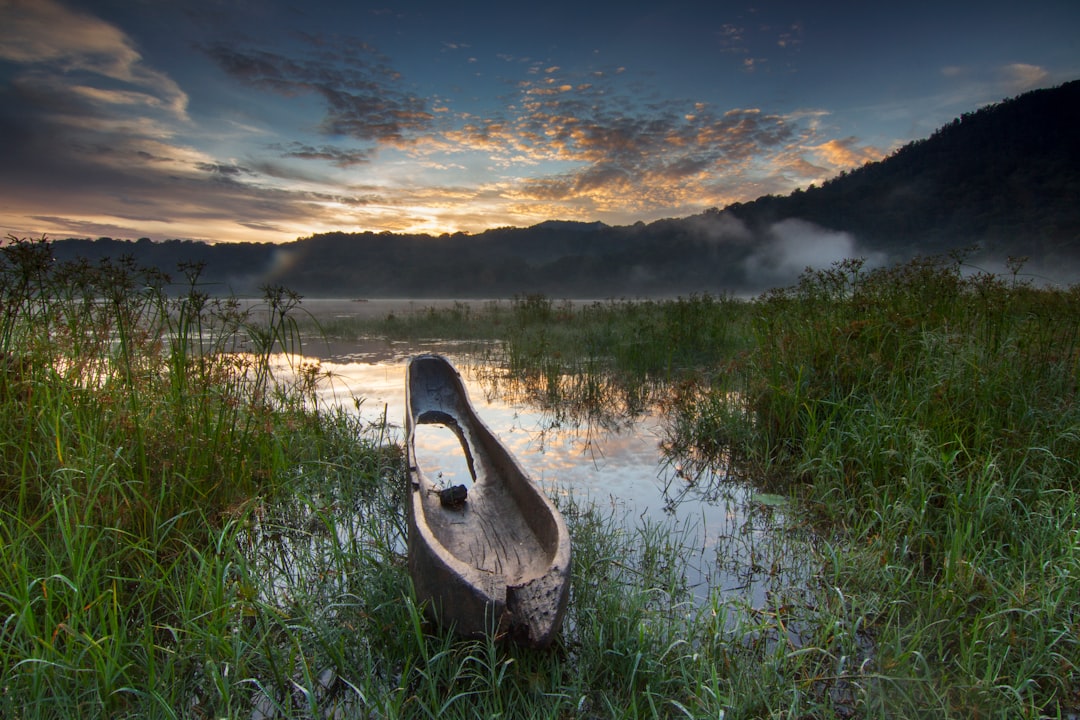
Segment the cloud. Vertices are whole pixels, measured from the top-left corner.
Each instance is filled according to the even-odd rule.
[[[742,54],[749,52],[745,44],[745,39],[746,31],[744,27],[728,23],[724,23],[714,34],[716,37],[720,48],[722,52],[726,52]]]
[[[33,219],[61,231],[68,237],[114,237],[132,239],[131,227],[111,223],[87,221],[51,215],[35,215]]]
[[[42,76],[17,78],[0,91],[0,149],[7,162],[0,165],[0,178],[10,171],[13,181],[51,177],[51,186],[58,188],[120,174],[156,172],[156,166],[189,163],[197,159],[205,159],[201,154],[175,146],[169,141],[175,132],[170,124],[146,110],[141,113],[104,106],[71,89],[64,81]],[[75,168],[88,174],[80,176],[71,172]]]
[[[346,136],[366,141],[396,142],[416,133],[428,130],[434,118],[423,98],[399,89],[399,77],[371,47],[361,44],[301,57],[254,49],[238,49],[224,43],[205,45],[204,50],[226,73],[252,87],[292,98],[311,93],[320,96],[325,106],[325,115],[319,129],[325,135]]]
[[[217,157],[182,140],[194,130],[207,137],[187,115],[187,95],[165,74],[149,66],[126,33],[97,17],[67,9],[51,0],[0,1],[0,60],[11,63],[0,94],[0,194],[5,200],[0,231],[24,234],[183,237],[213,240],[251,238],[253,230],[291,237],[356,222],[354,209],[367,207],[372,199],[341,190],[323,192],[337,182],[328,177],[303,176],[297,169],[256,154],[240,160]],[[397,76],[365,45],[348,41],[331,44],[295,60],[276,55],[235,52],[221,55],[254,84],[282,94],[314,92],[325,100],[324,132],[390,141],[429,124],[420,100],[394,90]],[[367,163],[372,151],[316,143],[296,142],[265,146],[282,158],[323,160],[340,169]]]
[[[313,109],[316,114],[278,136],[270,121],[240,125],[236,117],[189,118],[187,95],[168,75],[151,66],[123,30],[90,15],[66,9],[52,0],[0,0],[0,58],[13,81],[0,88],[0,195],[25,218],[34,215],[52,231],[89,224],[115,236],[250,238],[253,232],[301,235],[329,229],[476,230],[495,225],[525,224],[555,217],[613,222],[685,215],[819,179],[844,158],[858,160],[865,151],[854,137],[829,142],[806,113],[777,114],[753,107],[722,107],[689,99],[660,99],[658,91],[633,81],[634,69],[616,65],[571,71],[555,58],[504,57],[513,85],[501,108],[459,113],[454,98],[422,96],[405,84],[391,62],[375,48],[349,37],[296,34],[303,46],[212,43],[197,46],[223,73],[250,90],[293,100],[284,116]],[[741,52],[765,30],[732,26],[717,34],[732,52]],[[228,140],[237,157],[215,155]],[[442,48],[464,52],[465,44],[453,41]]]
[[[293,228],[313,213],[320,199],[303,190],[276,188],[247,164],[224,161],[175,141],[173,128],[158,118],[112,110],[68,89],[63,83],[45,82],[37,84],[25,78],[0,88],[0,156],[0,194],[5,200],[4,231],[20,234],[139,236],[233,239],[229,233],[243,222]],[[307,230],[297,226],[295,236]],[[18,208],[18,215],[12,215],[10,208]]]
[[[510,169],[514,176],[497,185],[506,212],[510,208],[531,220],[552,212],[561,218],[625,222],[627,215],[645,219],[691,214],[754,196],[790,190],[792,186],[825,179],[841,167],[817,159],[817,153],[829,154],[832,159],[860,165],[875,154],[873,148],[862,148],[853,136],[833,145],[818,140],[820,111],[804,109],[790,114],[769,113],[755,107],[720,110],[705,102],[650,102],[637,89],[615,84],[612,74],[590,71],[587,83],[552,66],[538,66],[537,74],[517,83],[517,96],[506,105],[508,112],[483,117],[465,117],[462,124],[417,143],[414,156],[430,164],[432,156],[475,155],[482,156],[490,169]]]
[[[6,30],[0,36],[0,57],[15,64],[8,83],[0,88],[0,153],[6,160],[0,167],[0,181],[7,199],[31,214],[33,208],[59,204],[71,195],[109,199],[85,203],[99,216],[102,207],[115,200],[117,217],[123,217],[125,208],[145,203],[140,197],[161,184],[150,179],[192,170],[198,161],[213,162],[200,153],[173,144],[177,131],[188,128],[187,95],[166,75],[147,65],[130,38],[117,28],[97,18],[65,8],[52,0],[9,0],[0,4],[0,22]]]
[[[776,43],[779,47],[789,49],[798,48],[802,42],[803,26],[799,23],[794,23],[785,30],[780,31]]]
[[[967,65],[942,66],[938,72],[948,81],[947,91],[919,99],[919,104],[936,112],[942,123],[972,108],[1001,101],[1004,97],[1016,95],[1035,89],[1052,85],[1071,78],[1052,73],[1042,66],[1019,62],[999,66]]]
[[[67,87],[70,91],[99,106],[125,106],[142,105],[164,109],[177,118],[185,119],[188,97],[172,79],[146,65],[134,44],[121,30],[95,17],[71,10],[51,0],[7,0],[0,4],[0,23],[5,29],[0,35],[0,58],[26,66],[31,77]],[[119,82],[129,87],[121,89],[100,86],[102,80]]]
[[[882,159],[887,154],[880,149],[872,146],[858,147],[858,138],[850,136],[845,138],[833,139],[812,147],[816,156],[834,170],[857,168],[869,162],[875,162]]]
[[[1049,72],[1040,66],[1023,63],[1012,63],[1001,68],[1000,74],[1007,91],[1013,93],[1019,93],[1043,86],[1049,77]]]
[[[821,269],[848,258],[865,257],[867,268],[876,267],[885,260],[881,253],[861,253],[854,236],[848,233],[829,230],[804,220],[792,218],[775,223],[769,230],[765,242],[744,262],[747,276],[751,283],[763,286],[774,286],[793,282],[807,268]]]
[[[299,142],[292,142],[285,146],[284,156],[294,158],[309,160],[324,160],[339,168],[346,168],[370,162],[373,154],[371,150],[346,149],[329,145],[313,146]]]
[[[234,177],[252,173],[248,169],[235,165],[207,162],[198,162],[194,165],[199,170],[224,177]]]
[[[561,162],[575,167],[555,174],[536,173],[518,181],[511,192],[517,201],[578,203],[583,212],[614,213],[621,209],[644,214],[676,209],[698,210],[730,200],[708,192],[709,182],[720,175],[744,181],[746,174],[765,169],[758,157],[781,158],[790,146],[806,139],[806,128],[800,126],[800,120],[751,108],[736,108],[721,113],[705,103],[687,103],[687,107],[648,104],[619,91],[608,82],[578,83],[572,78],[548,78],[520,83],[519,115],[471,123],[445,134],[447,152],[479,151],[510,165],[526,161],[538,165]],[[551,86],[560,92],[536,96]]]

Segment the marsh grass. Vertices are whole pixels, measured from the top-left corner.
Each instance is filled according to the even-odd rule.
[[[1079,606],[1076,481],[1080,434],[1076,397],[1080,370],[1078,290],[1037,289],[1023,281],[1018,262],[1008,277],[972,272],[957,258],[930,258],[871,271],[856,260],[804,275],[799,284],[746,303],[708,299],[575,306],[527,296],[488,319],[503,342],[495,385],[578,422],[591,404],[621,407],[630,413],[660,397],[671,426],[664,445],[687,483],[738,478],[798,500],[789,514],[807,530],[812,570],[767,588],[765,605],[746,606],[715,587],[704,602],[690,598],[677,570],[700,558],[700,551],[679,544],[679,531],[607,519],[593,506],[566,505],[576,550],[573,601],[561,652],[539,657],[483,643],[458,642],[425,625],[417,607],[403,605],[414,632],[370,657],[412,657],[390,694],[369,688],[387,714],[625,717],[1066,717],[1080,707],[1076,619]]]
[[[352,340],[371,337],[383,337],[396,340],[446,339],[482,342],[502,337],[504,330],[502,326],[510,319],[511,310],[505,301],[456,301],[448,306],[425,305],[418,299],[410,309],[389,312],[383,317],[308,317],[300,320],[299,326],[302,331],[316,336]]]
[[[394,340],[421,339],[460,340],[473,345],[461,347],[461,355],[475,360],[469,366],[490,394],[513,398],[545,410],[555,426],[574,424],[610,429],[635,421],[667,394],[668,385],[680,378],[707,376],[752,343],[749,304],[727,297],[700,294],[664,300],[557,301],[542,295],[520,295],[507,301],[457,302],[450,307],[420,307],[416,311],[379,318],[336,318],[309,324],[312,331],[343,338],[378,336]]]
[[[866,273],[856,262],[805,276],[801,284],[749,303],[709,299],[567,308],[540,298],[522,298],[497,325],[521,378],[544,378],[537,391],[565,403],[564,386],[599,396],[610,371],[666,388],[671,397],[669,451],[760,479],[767,489],[799,499],[784,509],[810,558],[804,573],[761,567],[765,602],[751,604],[717,587],[693,588],[686,575],[690,564],[723,564],[724,542],[706,550],[686,527],[616,515],[570,493],[557,496],[575,542],[571,600],[564,632],[552,652],[537,653],[491,640],[464,640],[430,623],[412,598],[403,552],[401,450],[391,428],[316,402],[317,364],[276,373],[278,358],[300,356],[299,297],[272,287],[255,314],[202,292],[194,266],[178,284],[128,262],[55,266],[45,242],[17,241],[0,251],[0,714],[12,718],[619,717],[1064,717],[1077,711],[1080,532],[1076,520],[1078,336],[1077,291],[1035,290],[1014,277],[964,276],[955,262],[931,261]]]
[[[797,286],[770,293],[755,304],[756,348],[731,366],[724,382],[686,390],[686,402],[675,405],[671,443],[705,458],[725,453],[747,472],[801,498],[821,529],[827,583],[834,588],[839,611],[858,614],[860,631],[873,639],[874,650],[864,669],[877,680],[855,706],[877,715],[1057,717],[1075,713],[1080,705],[1080,642],[1075,625],[1080,599],[1076,482],[1080,452],[1080,289],[1034,288],[1022,279],[1019,261],[1007,277],[967,272],[961,257],[920,259],[902,266],[866,271],[857,260],[805,274]],[[829,644],[821,637],[808,652],[819,653]]]
[[[412,598],[403,552],[401,451],[385,424],[364,425],[354,413],[316,403],[317,365],[274,374],[279,355],[302,356],[293,315],[300,298],[271,287],[256,314],[202,293],[196,268],[187,268],[180,284],[129,263],[56,265],[45,242],[13,241],[0,248],[0,405],[0,484],[0,715],[6,718],[431,717],[721,717],[730,699],[717,654],[725,652],[725,626],[714,626],[714,614],[691,603],[683,570],[690,548],[680,530],[603,515],[595,506],[565,497],[563,507],[574,534],[576,566],[568,627],[554,652],[536,653],[491,640],[463,640],[429,623]]]
[[[377,458],[384,452],[356,437],[341,438],[332,419],[311,411],[316,368],[275,377],[270,357],[299,349],[292,314],[299,299],[280,288],[267,288],[264,313],[257,320],[230,301],[210,298],[200,290],[197,267],[183,268],[184,281],[174,285],[162,274],[125,261],[55,264],[47,242],[12,239],[0,249],[0,715],[6,717],[195,716],[248,704],[234,704],[252,640],[236,633],[248,617],[258,580],[245,576],[235,549],[239,530],[263,500],[279,495],[305,463],[322,462],[338,448]]]

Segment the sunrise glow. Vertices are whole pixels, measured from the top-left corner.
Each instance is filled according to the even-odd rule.
[[[1056,3],[1036,19],[1000,2],[980,8],[983,29],[945,45],[934,27],[962,21],[963,11],[934,7],[932,24],[917,11],[880,35],[873,16],[846,17],[838,10],[795,6],[740,10],[627,9],[612,3],[602,29],[572,5],[535,18],[524,8],[497,18],[465,13],[433,4],[395,13],[361,3],[293,9],[266,2],[254,14],[228,3],[107,4],[58,0],[2,0],[0,138],[5,160],[0,169],[0,228],[6,235],[279,242],[331,230],[451,234],[564,219],[621,225],[687,215],[772,193],[783,194],[879,159],[973,107],[1080,74],[1076,42],[1063,40],[1079,12]]]

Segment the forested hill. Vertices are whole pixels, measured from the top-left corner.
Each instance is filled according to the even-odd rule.
[[[1056,253],[1072,256],[1080,252],[1080,79],[1054,89],[1040,90],[966,114],[936,131],[930,138],[909,143],[886,159],[840,175],[818,187],[784,197],[764,197],[752,202],[727,208],[756,230],[792,216],[852,234],[873,249],[902,254],[919,249],[956,247],[977,241],[989,250],[1038,257]]]
[[[887,158],[786,196],[770,196],[689,217],[613,228],[601,223],[547,222],[528,228],[504,228],[473,235],[426,236],[385,233],[324,233],[285,244],[208,244],[185,241],[64,240],[53,243],[57,259],[129,255],[141,263],[174,272],[180,263],[203,262],[209,289],[247,294],[266,284],[282,284],[307,296],[384,297],[491,297],[536,292],[557,296],[595,297],[702,292],[743,293],[792,282],[807,264],[821,265],[855,255],[877,263],[939,253],[976,244],[982,249],[972,259],[989,267],[1008,256],[1028,256],[1032,273],[1060,281],[1078,282],[1080,268],[1080,80],[1056,88],[1036,91],[963,115],[925,139],[904,146]]]

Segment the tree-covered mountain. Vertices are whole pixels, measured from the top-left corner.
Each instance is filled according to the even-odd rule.
[[[854,234],[866,246],[891,253],[906,254],[914,249],[959,247],[975,242],[992,251],[1041,257],[1057,253],[1072,256],[1080,250],[1080,80],[1056,88],[1037,91],[963,115],[935,132],[931,137],[907,144],[884,160],[841,175],[819,186],[784,197],[765,197],[752,202],[727,208],[757,231],[779,220],[794,217]]]
[[[1036,273],[1075,283],[1080,265],[1080,81],[1036,91],[961,116],[929,137],[904,146],[887,158],[786,196],[768,196],[694,216],[619,227],[552,220],[527,228],[500,228],[473,235],[462,233],[438,236],[383,233],[322,233],[284,244],[209,244],[186,241],[63,240],[53,244],[58,259],[131,255],[137,262],[172,271],[181,263],[203,263],[210,290],[254,294],[264,284],[282,284],[308,296],[437,297],[493,297],[535,292],[558,296],[597,297],[702,292],[743,293],[790,282],[808,265],[822,266],[853,255],[878,262],[942,253],[975,244],[981,247],[974,260],[990,265],[1009,256],[1028,256]]]

